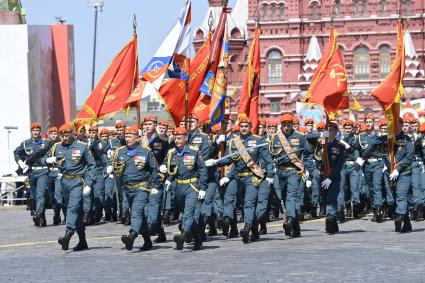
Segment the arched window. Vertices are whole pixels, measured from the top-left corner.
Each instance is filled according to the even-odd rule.
[[[268,21],[268,5],[263,5],[263,21]]]
[[[380,8],[381,15],[386,15],[387,13],[387,1],[385,0],[380,0],[380,2],[381,10]]]
[[[341,15],[341,5],[340,0],[335,0],[335,6],[334,11],[336,17],[337,15],[337,17]]]
[[[280,4],[280,20],[283,21],[285,20],[285,6],[284,4]]]
[[[380,77],[381,79],[385,79],[387,77],[391,70],[391,59],[390,50],[389,46],[385,45],[379,48],[379,52],[380,70]]]
[[[268,81],[270,83],[278,83],[282,82],[282,56],[280,52],[276,50],[273,50],[268,53],[267,58]]]
[[[362,5],[362,14],[363,16],[367,16],[368,14],[368,9],[367,11],[368,5],[368,4],[367,0],[363,0]]]
[[[354,52],[354,76],[356,80],[367,80],[370,78],[369,74],[370,74],[369,53],[368,49],[364,47],[358,47]]]
[[[317,2],[313,2],[311,5],[311,14],[312,20],[317,20],[319,17],[319,6]]]
[[[275,21],[276,17],[276,5],[272,4],[271,7],[271,21]]]
[[[359,0],[354,0],[353,3],[353,8],[354,16],[358,16],[359,14]]]

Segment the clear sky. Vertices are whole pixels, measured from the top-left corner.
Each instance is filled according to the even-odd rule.
[[[132,24],[133,14],[136,14],[138,25],[137,30],[139,42],[139,68],[142,69],[152,56],[176,21],[180,10],[184,7],[185,0],[104,0],[103,13],[99,13],[98,24],[95,81],[99,79],[118,51],[131,39],[133,31]],[[21,0],[22,4],[27,12],[27,23],[31,25],[42,24],[52,24],[56,22],[55,17],[60,16],[69,24],[74,25],[77,106],[83,104],[90,92],[91,82],[94,23],[94,8],[88,6],[88,0]],[[201,24],[207,12],[208,6],[208,0],[192,0],[192,32]],[[234,4],[236,0],[230,0],[229,7]]]

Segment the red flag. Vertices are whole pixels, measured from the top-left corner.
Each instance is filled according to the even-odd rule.
[[[74,125],[89,124],[99,119],[105,115],[120,111],[128,108],[130,106],[126,102],[137,82],[138,78],[138,60],[137,39],[137,35],[134,33],[132,40],[126,44],[116,56],[97,84],[89,97],[84,104],[74,121]]]
[[[257,25],[255,32],[253,42],[249,51],[248,56],[247,69],[244,75],[244,79],[242,92],[240,98],[238,110],[238,117],[247,116],[252,122],[253,129],[253,133],[257,133],[258,125],[258,104],[260,84],[260,71],[261,67],[260,58],[260,43],[259,39],[260,33],[260,29]]]
[[[400,102],[401,98],[405,93],[402,83],[405,71],[405,60],[404,37],[402,24],[400,20],[397,25],[397,45],[396,56],[392,64],[391,71],[387,78],[376,87],[371,94],[380,104],[385,114],[385,116],[388,122],[388,128],[389,152],[392,169],[395,169],[394,148],[395,137],[398,131],[398,119],[400,112]]]
[[[191,62],[190,67],[190,79],[188,85],[189,89],[188,100],[189,111],[194,108],[199,96],[199,90],[208,69],[208,63],[210,59],[210,51],[211,37],[209,35],[195,57]],[[185,109],[184,104],[186,88],[186,80],[182,79],[176,79],[172,78],[164,81],[164,82],[159,91],[159,96],[163,101],[175,124],[177,125],[179,119],[185,115]]]
[[[336,30],[332,27],[330,31],[330,38],[329,43],[325,51],[323,58],[320,60],[319,65],[312,78],[312,82],[309,88],[306,96],[304,100],[307,103],[312,103],[321,105],[328,115],[331,116],[335,115],[337,111],[348,108],[349,107],[347,76],[343,60],[336,39]]]

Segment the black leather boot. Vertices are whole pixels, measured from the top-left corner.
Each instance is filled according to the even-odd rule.
[[[79,241],[75,247],[74,246],[73,251],[80,251],[89,249],[87,244],[85,232],[78,232]]]
[[[234,238],[238,237],[239,233],[238,234],[237,224],[236,220],[232,220],[231,222],[231,226],[230,230],[229,235],[228,237],[230,238]]]
[[[60,224],[61,223],[60,208],[59,210],[55,209],[53,219],[53,223],[55,226]]]
[[[84,213],[83,217],[83,221],[86,226],[89,226],[90,224],[90,214],[88,213]]]
[[[257,241],[260,237],[259,231],[258,230],[259,226],[258,222],[259,224],[258,220],[254,220],[253,224],[251,228],[251,232],[250,239],[251,242]],[[264,219],[264,225],[266,221]]]
[[[284,232],[286,236],[293,237],[293,233],[294,227],[293,228],[294,219],[292,217],[288,217],[288,218],[284,224],[283,225]]]
[[[128,217],[126,217],[130,214],[129,211],[128,207],[127,209],[124,210],[121,217],[121,224],[126,225],[128,225],[128,221],[127,223]]]
[[[375,220],[377,223],[381,223],[382,221],[382,208],[379,204],[375,209],[376,213],[376,217]]]
[[[133,249],[133,245],[135,240],[138,236],[138,234],[132,230],[131,230],[129,234],[127,235],[122,235],[121,240],[124,243],[127,250],[131,250]]]
[[[388,218],[388,204],[384,203],[382,207],[382,217],[385,218],[383,219]]]
[[[293,224],[293,232],[292,237],[295,238],[300,237],[301,235],[301,231],[299,221],[295,221]]]
[[[315,204],[313,204],[310,211],[311,217],[314,219],[318,217],[317,212],[317,205]]]
[[[163,243],[167,241],[167,240],[164,229],[165,228],[161,227],[159,229],[158,236],[155,240],[155,243]]]
[[[46,227],[47,225],[47,223],[44,212],[43,214],[40,215],[40,220],[39,225],[40,229],[42,227]]]
[[[326,208],[325,204],[320,204],[319,216],[322,217],[326,215]]]
[[[140,249],[140,251],[146,251],[152,249],[153,245],[151,240],[149,232],[145,232],[141,234],[143,235],[142,236],[144,240],[144,244],[143,245]]]
[[[343,209],[341,207],[337,212],[337,220],[341,223],[343,223],[345,220],[345,214]]]
[[[62,247],[63,250],[68,250],[69,246],[69,243],[72,236],[74,232],[70,230],[67,230],[64,236],[65,237],[60,237],[58,240],[58,242]]]
[[[224,219],[223,217],[222,226],[222,235],[223,235],[227,237],[229,236],[229,227],[231,223],[231,219],[227,217],[225,217]]]
[[[346,211],[346,217],[350,217],[349,218],[353,217],[352,208],[351,202],[347,203],[346,203],[345,207]]]
[[[209,221],[209,229],[208,236],[217,236],[218,233],[217,232],[216,224],[215,220],[214,220],[210,218]]]
[[[112,219],[112,213],[110,208],[105,208],[105,216],[104,221],[106,222],[110,222]]]
[[[194,242],[193,250],[200,250],[202,246],[203,241],[201,237],[199,232],[197,231],[193,231],[192,234],[193,234]]]
[[[39,215],[36,213],[35,212],[33,216],[32,219],[33,217],[34,226],[39,227],[40,225],[40,215]]]
[[[332,224],[333,226],[332,219],[331,217],[326,217],[325,227],[325,231],[328,233],[332,233],[333,229]]]
[[[361,211],[360,205],[358,204],[353,204],[353,218],[355,219],[359,219],[360,209]]]
[[[250,233],[252,226],[253,225],[247,224],[246,223],[243,229],[241,229],[240,234],[242,238],[242,241],[245,243],[249,243],[250,237]]]
[[[395,218],[394,225],[395,223],[395,232],[401,232],[402,222],[403,224],[404,215],[397,214]]]
[[[261,220],[260,218],[260,229],[259,234],[262,235],[266,235],[267,233],[267,228],[266,221],[263,217]]]
[[[163,225],[170,225],[171,221],[170,216],[170,210],[166,210],[164,211],[163,220]]]
[[[186,232],[184,231],[182,231],[180,235],[175,235],[173,239],[176,244],[176,249],[178,250],[182,250],[183,248],[186,236]]]
[[[409,216],[408,215],[404,215],[403,221],[403,225],[400,232],[403,233],[411,232],[412,231],[412,227]]]

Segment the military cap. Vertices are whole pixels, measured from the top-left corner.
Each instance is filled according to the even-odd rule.
[[[178,127],[173,130],[173,134],[174,136],[179,135],[187,135],[187,133],[188,133],[186,128],[182,127]]]

